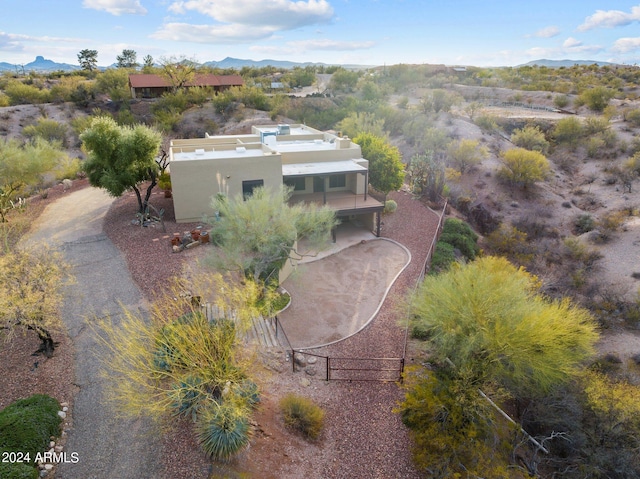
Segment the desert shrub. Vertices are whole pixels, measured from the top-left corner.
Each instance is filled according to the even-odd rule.
[[[103,93],[109,96],[110,99],[115,102],[122,102],[129,99],[131,96],[131,92],[128,83],[128,78],[129,72],[125,69],[117,69],[109,68],[97,75],[94,87],[94,91],[97,93]]]
[[[478,164],[489,156],[488,150],[485,146],[481,146],[477,140],[465,139],[460,140],[455,140],[450,143],[447,148],[447,154],[450,164],[454,165],[462,174],[471,166]]]
[[[625,111],[623,116],[625,121],[629,122],[630,123],[634,126],[636,127],[640,127],[640,109],[638,108],[634,108],[636,109],[632,109]]]
[[[430,273],[434,273],[436,274],[447,269],[456,259],[455,249],[453,245],[439,240],[436,244],[432,257],[430,267]]]
[[[68,129],[66,125],[51,119],[44,118],[40,118],[37,123],[38,124],[25,126],[22,132],[24,136],[31,139],[38,137],[50,142],[59,142],[64,147],[68,146],[66,137]]]
[[[129,108],[121,108],[114,117],[119,126],[134,126],[139,123]]]
[[[502,179],[513,185],[523,188],[527,188],[536,182],[546,178],[550,170],[549,160],[540,152],[527,150],[523,148],[513,148],[501,153],[501,158],[503,165],[498,172],[498,176]]]
[[[154,115],[154,122],[156,127],[164,132],[170,132],[175,130],[177,126],[181,119],[182,115],[179,111],[170,109],[168,110],[159,110],[155,111]]]
[[[61,419],[58,415],[59,403],[52,397],[41,394],[36,394],[27,398],[16,401],[0,411],[0,451],[8,451],[28,453],[33,463],[36,453],[46,451],[51,436],[58,436],[60,432],[60,425]]]
[[[612,211],[607,213],[600,217],[597,223],[598,228],[603,232],[616,232],[621,227],[625,220],[628,215],[625,211],[619,211]]]
[[[567,117],[558,121],[552,132],[552,136],[557,143],[566,145],[574,148],[583,134],[582,125],[579,119],[575,117]]]
[[[523,128],[514,130],[511,136],[511,140],[514,145],[523,148],[534,151],[538,151],[543,154],[546,154],[549,148],[549,143],[546,139],[544,134],[538,126],[526,126]]]
[[[595,86],[597,87],[590,88],[581,93],[578,99],[592,111],[601,112],[605,109],[609,102],[615,95],[614,90],[603,86]]]
[[[5,107],[10,106],[10,99],[6,94],[2,93],[0,93],[0,107]]]
[[[285,425],[289,428],[299,432],[306,438],[313,440],[317,439],[320,435],[323,429],[325,412],[310,399],[292,394],[288,394],[280,400],[280,408],[284,419]]]
[[[542,220],[543,216],[539,211],[530,215],[524,215],[515,220],[513,224],[518,230],[525,233],[529,241],[533,241],[544,237],[553,238],[558,238],[558,231],[554,228],[550,228],[550,226]]]
[[[4,463],[0,462],[0,476],[4,479],[36,479],[40,477],[37,468],[31,466],[25,463],[18,462],[14,463]]]
[[[595,158],[605,145],[605,141],[599,136],[590,136],[587,142],[587,156],[590,158]]]
[[[225,400],[220,406],[216,403],[210,403],[198,417],[196,425],[196,437],[204,451],[215,460],[226,461],[244,449],[248,447],[250,438],[250,427],[246,411]]]
[[[60,181],[64,179],[73,179],[77,178],[82,171],[82,164],[79,158],[71,158],[67,156],[60,160],[54,171],[56,180]]]
[[[586,214],[581,214],[575,218],[574,222],[574,226],[576,234],[583,234],[593,230],[595,227],[596,222],[592,215],[584,213]]]
[[[581,266],[588,270],[594,265],[596,261],[600,259],[602,256],[597,250],[591,249],[577,238],[573,237],[564,238],[563,244],[564,248],[564,254],[570,258],[571,260],[579,262]]]
[[[43,90],[33,85],[28,85],[20,81],[10,81],[4,89],[4,93],[9,97],[11,105],[28,104],[39,104],[49,102],[49,90]]]
[[[385,202],[384,211],[382,211],[386,214],[392,213],[396,211],[397,209],[397,204],[398,203],[393,200],[386,200]]]
[[[583,127],[583,133],[586,135],[593,135],[604,132],[610,128],[609,122],[606,118],[595,116],[588,116],[584,122]]]
[[[93,116],[77,116],[71,120],[71,126],[74,132],[78,136],[91,126],[91,123],[94,118]]]
[[[502,222],[499,227],[489,234],[486,238],[487,248],[491,251],[505,257],[518,264],[527,264],[533,259],[535,251],[532,245],[527,242],[527,234],[513,226]]]
[[[154,115],[154,116],[163,111],[172,111],[177,113],[181,113],[187,110],[191,106],[190,99],[187,92],[182,89],[180,89],[174,92],[166,92],[159,98],[155,100],[151,107],[151,111]]]
[[[51,101],[56,102],[63,102],[72,101],[73,95],[80,85],[86,81],[84,78],[76,76],[70,76],[68,77],[61,78],[50,88],[50,93]]]
[[[496,119],[493,115],[484,114],[479,116],[475,119],[474,123],[478,126],[484,131],[489,133],[498,130],[498,124]]]
[[[569,105],[570,101],[567,95],[561,94],[560,95],[556,95],[553,100],[555,106],[560,109],[563,109]]]
[[[246,107],[264,111],[270,111],[270,106],[269,98],[261,88],[255,87],[245,86],[238,89],[238,98]]]
[[[472,229],[469,224],[461,220],[454,218],[448,218],[444,223],[442,233],[439,238],[438,242],[447,243],[460,251],[460,252],[466,259],[473,260],[479,252],[479,248],[477,244],[478,236]]]

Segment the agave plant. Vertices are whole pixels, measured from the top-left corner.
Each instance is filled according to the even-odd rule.
[[[215,460],[224,461],[228,460],[235,455],[248,447],[250,438],[250,429],[247,414],[247,409],[240,406],[232,400],[226,400],[221,404],[210,402],[208,407],[202,410],[196,425],[196,436],[204,451]]]
[[[200,377],[190,375],[174,384],[169,394],[172,402],[171,404],[175,415],[186,417],[190,417],[195,423],[197,418],[198,413],[208,396],[204,382]]]

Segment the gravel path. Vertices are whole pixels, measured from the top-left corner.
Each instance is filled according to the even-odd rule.
[[[65,449],[67,453],[78,453],[78,463],[59,464],[56,469],[57,479],[138,479],[144,477],[157,477],[158,464],[156,451],[160,444],[157,432],[152,429],[149,421],[142,418],[131,420],[118,419],[115,412],[106,403],[104,394],[107,381],[99,375],[101,347],[96,338],[96,333],[86,324],[86,320],[94,315],[110,315],[117,320],[121,313],[121,304],[144,312],[144,302],[140,292],[132,280],[122,254],[102,232],[102,221],[113,200],[98,189],[87,188],[70,193],[47,206],[36,228],[27,239],[29,243],[47,243],[62,250],[67,261],[72,265],[75,283],[66,287],[62,316],[72,341],[75,354],[75,383],[79,389],[72,406]]]

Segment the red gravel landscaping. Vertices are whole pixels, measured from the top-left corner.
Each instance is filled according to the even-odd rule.
[[[236,477],[240,474],[264,478],[420,478],[411,461],[411,441],[407,430],[393,410],[404,395],[398,383],[329,381],[292,372],[283,352],[258,355],[272,366],[268,372],[257,372],[263,391],[262,405],[255,416],[256,433],[250,449],[229,465],[211,465],[193,443],[189,424],[171,425],[164,440],[165,450],[162,455],[167,477],[208,478],[210,472],[223,475],[211,477]],[[411,263],[396,281],[376,318],[361,332],[343,341],[312,352],[336,357],[401,357],[404,351],[405,337],[403,298],[416,285],[438,225],[439,215],[405,192],[393,192],[388,197],[398,203],[397,212],[383,217],[382,235],[406,246],[412,254]],[[149,300],[161,291],[170,277],[180,274],[185,263],[202,255],[198,248],[177,253],[171,251],[170,238],[176,233],[182,233],[202,224],[176,224],[170,199],[154,193],[150,202],[157,208],[164,208],[166,233],[159,226],[148,228],[132,225],[137,205],[135,196],[129,195],[117,200],[105,218],[104,231],[125,255],[131,275]],[[280,397],[291,391],[311,398],[326,411],[325,428],[319,443],[308,443],[286,431],[279,416],[277,404]]]

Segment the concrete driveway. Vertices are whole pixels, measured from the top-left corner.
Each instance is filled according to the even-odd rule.
[[[158,477],[161,447],[160,436],[147,418],[125,419],[119,418],[117,412],[105,400],[107,380],[100,375],[101,360],[108,356],[96,338],[96,334],[85,322],[92,317],[110,315],[117,322],[121,315],[121,304],[131,309],[146,310],[142,295],[131,279],[123,256],[102,231],[103,218],[114,200],[102,190],[90,187],[72,192],[48,205],[25,242],[30,245],[45,243],[62,251],[75,276],[75,283],[66,287],[62,315],[74,347],[76,384],[79,388],[72,405],[71,425],[65,447],[68,456],[75,451],[79,459],[77,463],[60,463],[56,469],[56,479],[137,479],[145,477]]]

